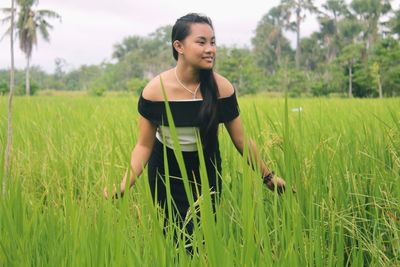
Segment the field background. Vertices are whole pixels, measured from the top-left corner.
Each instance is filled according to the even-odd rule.
[[[289,192],[280,197],[264,188],[262,182],[235,150],[225,130],[221,126],[220,145],[223,162],[223,197],[217,209],[217,219],[215,223],[204,200],[205,215],[201,219],[200,227],[196,229],[194,245],[199,253],[192,257],[188,256],[181,241],[176,249],[170,232],[165,238],[162,232],[162,220],[157,218],[144,173],[124,200],[106,201],[102,195],[102,187],[119,182],[129,163],[130,154],[137,137],[137,98],[130,96],[110,96],[102,98],[82,96],[39,96],[14,99],[14,138],[10,189],[8,196],[2,196],[0,204],[0,266],[124,266],[136,264],[143,266],[270,266],[400,266],[400,99],[291,99],[250,96],[239,99],[242,118],[249,136],[254,138],[263,157],[279,175],[286,179],[288,186],[297,189],[297,194]],[[7,97],[0,97],[0,164],[4,164],[4,153],[6,141]]]

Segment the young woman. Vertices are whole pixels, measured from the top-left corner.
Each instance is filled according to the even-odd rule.
[[[162,73],[151,81],[144,89],[139,99],[138,109],[140,114],[139,127],[139,136],[131,158],[131,173],[129,183],[126,174],[120,185],[120,192],[122,196],[127,189],[126,184],[131,187],[142,172],[143,168],[148,164],[148,176],[150,188],[154,198],[159,202],[162,207],[166,207],[166,190],[164,180],[164,144],[166,147],[170,181],[171,194],[179,216],[184,219],[189,207],[189,203],[185,191],[181,173],[174,155],[172,138],[167,118],[163,92],[163,87],[170,106],[190,183],[194,193],[197,187],[201,187],[199,169],[199,160],[196,142],[196,130],[200,135],[210,188],[218,193],[221,192],[221,160],[218,141],[218,126],[220,122],[224,124],[237,150],[242,154],[245,146],[245,142],[234,88],[227,79],[213,71],[216,54],[215,36],[211,20],[207,17],[192,13],[178,19],[172,29],[172,47],[173,55],[177,62],[176,67]],[[257,156],[257,152],[253,141],[248,140],[249,153],[253,160],[249,163],[255,166],[260,166],[263,179],[268,188],[282,194],[284,190],[285,180],[275,176]],[[109,193],[105,187],[104,192],[106,199]],[[117,191],[114,186],[113,196],[117,196]],[[194,195],[195,201],[198,196]]]

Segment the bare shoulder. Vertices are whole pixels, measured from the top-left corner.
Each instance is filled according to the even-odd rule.
[[[214,71],[214,75],[218,86],[219,92],[221,98],[231,96],[234,92],[234,88],[230,81],[228,79],[221,75],[215,72]]]
[[[158,75],[151,80],[149,82],[145,87],[143,90],[142,95],[145,99],[153,101],[157,101],[159,97],[160,87],[160,76]]]
[[[164,84],[167,82],[170,70],[166,70],[168,71],[163,72],[156,76],[151,80],[149,82],[145,87],[143,90],[142,95],[145,99],[153,101],[162,101],[163,97],[161,87],[161,80],[162,78]]]

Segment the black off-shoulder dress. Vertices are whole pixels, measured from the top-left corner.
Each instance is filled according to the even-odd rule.
[[[165,177],[163,147],[162,139],[156,138],[155,143],[148,164],[148,175],[149,183],[153,198],[156,201],[163,207],[167,218],[168,211],[166,203],[167,197],[165,185]],[[174,208],[173,215],[179,215],[180,219],[184,219],[189,207],[189,203],[185,191],[181,173],[172,147],[166,147],[172,198],[176,206],[176,211]],[[176,128],[183,127],[199,127],[198,116],[203,100],[189,100],[187,101],[168,101],[174,122]],[[165,103],[164,101],[152,101],[145,99],[141,94],[138,104],[138,110],[141,115],[159,128],[164,126],[168,126]],[[221,160],[219,147],[217,144],[215,151],[211,153],[205,158],[209,184],[211,189],[215,191],[217,196],[221,191]],[[200,193],[201,188],[198,151],[182,151],[187,172],[194,196],[195,201],[197,199],[196,190],[196,184]],[[238,104],[235,92],[231,96],[218,99],[217,108],[219,123],[229,122],[239,116],[239,111]]]

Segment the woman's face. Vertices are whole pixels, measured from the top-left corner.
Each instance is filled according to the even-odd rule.
[[[190,34],[182,41],[180,46],[180,50],[178,50],[185,60],[188,63],[192,65],[196,68],[203,69],[211,69],[214,64],[216,53],[216,48],[214,32],[212,28],[208,24],[204,23],[195,23],[191,25]]]

